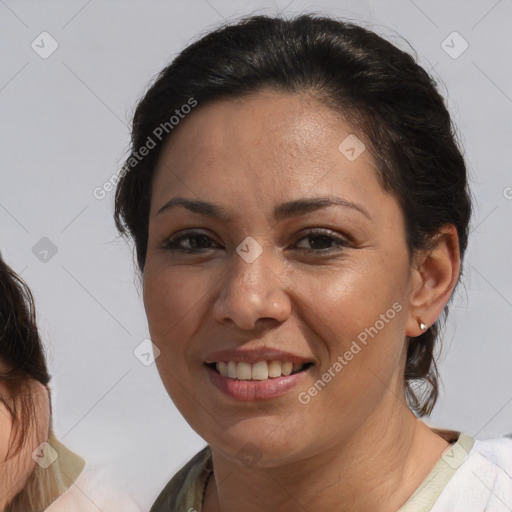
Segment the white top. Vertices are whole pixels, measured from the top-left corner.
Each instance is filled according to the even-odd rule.
[[[130,497],[125,493],[108,484],[108,474],[103,470],[96,470],[88,469],[87,465],[72,485],[61,495],[44,511],[47,512],[142,512],[142,508],[132,501]]]
[[[452,444],[443,454],[441,458],[417,490],[397,512],[512,512],[512,434],[499,438],[487,440],[476,440],[462,432],[456,443]]]

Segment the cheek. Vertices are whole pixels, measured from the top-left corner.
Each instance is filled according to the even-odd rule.
[[[337,382],[334,386],[329,385],[334,400],[359,401],[363,395],[383,387],[382,382],[391,383],[399,370],[404,347],[406,316],[406,295],[407,285],[402,268],[382,270],[384,266],[370,257],[363,265],[348,265],[318,279],[307,279],[297,276],[295,282],[302,282],[305,286],[304,291],[306,307],[299,314],[320,341],[317,350],[326,352],[320,373],[329,382]],[[338,386],[344,388],[341,393]]]
[[[325,353],[325,358],[311,380],[298,390],[299,413],[304,429],[306,424],[314,431],[318,426],[318,419],[321,418],[322,427],[327,434],[322,442],[329,444],[333,439],[331,433],[343,431],[347,433],[355,432],[389,397],[400,396],[403,379],[402,360],[404,350],[403,335],[405,328],[405,309],[392,292],[386,297],[379,294],[379,300],[370,300],[367,292],[359,286],[346,287],[340,292],[336,292],[336,285],[341,282],[331,282],[329,294],[323,293],[321,289],[309,296],[311,306],[304,320],[314,332],[314,337],[320,338],[315,353]]]
[[[211,309],[210,302],[212,289],[215,283],[215,275],[211,269],[187,269],[183,267],[159,267],[149,264],[144,277],[143,293],[145,310],[152,342],[159,348],[160,354],[156,360],[156,364],[164,381],[167,373],[174,375],[181,375],[189,369],[194,348],[190,342],[204,323],[208,321]]]
[[[172,338],[175,331],[181,329],[187,324],[186,317],[190,320],[194,316],[194,308],[198,307],[204,292],[201,287],[202,280],[187,277],[185,273],[176,268],[164,268],[154,269],[150,267],[145,273],[143,293],[145,309],[154,344],[159,340]]]
[[[157,346],[160,352],[155,361],[156,366],[163,384],[170,398],[187,421],[191,418],[196,418],[199,410],[208,410],[209,404],[203,402],[203,398],[194,387],[191,371],[189,352],[191,349],[189,341],[204,319],[201,299],[206,300],[207,290],[203,290],[204,282],[208,279],[206,274],[199,279],[175,268],[156,271],[155,266],[146,264],[143,289],[144,305],[152,342]],[[197,420],[190,422],[192,428],[197,428]]]
[[[11,417],[9,412],[3,403],[0,403],[0,464],[5,460],[8,450],[12,427],[12,422]]]
[[[301,284],[302,302],[308,306],[304,311],[309,311],[310,322],[318,318],[317,327],[324,326],[325,339],[339,340],[341,350],[345,347],[346,342],[359,337],[363,341],[369,330],[376,336],[375,329],[384,335],[388,333],[400,331],[403,320],[401,312],[405,310],[407,287],[403,269],[398,261],[395,269],[378,261],[377,254],[348,263],[324,274],[317,273],[311,276],[297,275],[293,276],[293,281]]]
[[[12,429],[12,420],[11,415],[4,403],[0,402],[0,464],[5,460],[8,451]],[[12,392],[11,390],[5,381],[0,381],[0,395],[12,408]],[[0,367],[0,371],[5,371],[4,369]]]
[[[49,433],[49,424],[50,420],[49,401],[48,391],[43,385],[36,381],[30,381],[25,392],[31,393],[34,406],[35,422],[30,424],[29,430],[24,439],[23,447],[19,453],[0,464],[0,495],[8,500],[12,499],[24,486],[27,480],[32,473],[36,464],[32,457],[32,453],[43,441],[47,441]],[[0,430],[4,427],[7,428],[7,423],[2,423],[5,418],[2,414]]]

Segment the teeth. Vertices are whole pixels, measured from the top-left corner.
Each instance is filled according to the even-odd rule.
[[[284,362],[273,360],[271,361],[261,361],[254,364],[243,362],[235,362],[233,361],[216,363],[216,369],[222,376],[240,380],[256,380],[261,381],[282,376],[287,376],[294,372],[301,370],[304,364],[294,364],[291,362]]]
[[[229,361],[227,365],[227,375],[221,373],[221,375],[236,379],[237,378],[236,367],[236,363],[232,361]],[[220,369],[218,366],[217,368],[220,373]]]
[[[252,367],[252,380],[264,380],[268,379],[269,374],[268,373],[268,366],[266,361],[262,361],[262,362],[255,363]]]
[[[228,367],[227,363],[223,362],[219,362],[218,364],[217,362],[217,369],[221,375],[226,375],[228,374],[228,370],[227,367]]]
[[[271,377],[280,377],[281,373],[282,365],[280,361],[272,360],[268,365],[268,376]]]
[[[292,373],[293,367],[293,363],[289,362],[286,362],[282,364],[282,374],[286,376],[290,375]]]
[[[252,378],[251,364],[244,362],[240,362],[237,364],[236,375],[237,379],[240,380],[248,380]]]

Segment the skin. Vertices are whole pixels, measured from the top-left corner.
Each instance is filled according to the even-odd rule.
[[[168,393],[188,423],[212,448],[214,476],[209,483],[203,510],[207,512],[316,510],[393,512],[400,507],[425,478],[449,444],[413,415],[405,403],[403,373],[406,357],[406,336],[420,336],[419,318],[429,327],[438,317],[454,289],[460,268],[456,230],[450,225],[441,230],[436,250],[415,254],[411,265],[405,239],[404,217],[396,199],[381,188],[370,152],[365,150],[355,161],[349,161],[337,147],[352,132],[365,142],[365,136],[331,110],[306,94],[292,95],[266,90],[241,99],[228,99],[200,106],[177,126],[160,157],[153,182],[146,263],[143,278],[144,300],[152,341],[162,351],[155,362]],[[211,352],[222,349],[257,348],[263,345],[292,352],[315,362],[298,386],[273,400],[242,403],[224,395],[210,382],[202,360]],[[397,302],[403,307],[307,406],[299,402],[298,394],[309,389],[344,354],[360,333],[371,326]],[[274,222],[271,211],[281,202],[333,194],[364,207],[369,217],[350,207],[332,206]],[[230,222],[199,215],[179,206],[157,214],[161,207],[175,196],[214,202],[233,214]],[[179,245],[188,249],[195,241],[208,249],[193,255],[165,249],[164,242],[186,228],[211,238],[183,239]],[[235,250],[248,235],[257,240],[264,252],[249,264]],[[326,228],[335,240],[307,237],[309,228]],[[255,456],[251,465],[239,455],[247,450],[247,442]],[[336,237],[348,240],[348,246],[337,246]],[[333,247],[328,254],[319,249]]]
[[[20,452],[14,456],[6,458],[9,445],[12,441],[11,435],[15,436],[12,430],[12,418],[4,404],[0,402],[0,511],[22,490],[33,471],[36,463],[32,457],[32,452],[38,445],[49,438],[50,412],[49,397],[47,388],[35,379],[29,379],[22,388],[21,393],[31,393],[35,410],[35,423],[31,427]],[[7,401],[12,403],[15,397],[10,384],[0,379],[0,395]],[[6,365],[0,361],[0,372],[8,372]]]

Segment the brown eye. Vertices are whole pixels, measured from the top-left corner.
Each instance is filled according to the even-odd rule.
[[[299,249],[317,252],[327,252],[342,247],[349,247],[350,245],[348,241],[338,236],[334,235],[331,231],[322,229],[320,230],[311,230],[303,237],[298,240],[308,240],[310,248],[299,247]]]
[[[186,253],[197,253],[214,248],[210,245],[215,243],[212,238],[201,232],[194,231],[166,240],[163,245],[165,249],[173,251],[178,251]]]

